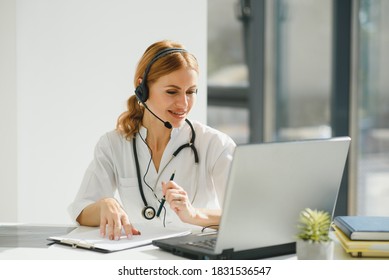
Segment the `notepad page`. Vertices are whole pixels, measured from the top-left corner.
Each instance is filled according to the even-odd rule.
[[[116,251],[133,248],[145,245],[151,244],[153,240],[185,235],[192,233],[190,230],[179,228],[161,228],[161,227],[139,224],[141,225],[134,225],[141,233],[141,235],[133,235],[131,239],[129,239],[123,234],[119,240],[110,240],[106,237],[104,238],[100,236],[100,231],[99,227],[89,227],[81,226],[68,234],[62,236],[50,237],[50,239],[57,240],[65,240],[74,242],[75,244],[79,243],[93,245],[93,247],[109,251]]]

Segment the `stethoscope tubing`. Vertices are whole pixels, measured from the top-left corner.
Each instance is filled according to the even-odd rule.
[[[171,158],[165,166],[160,173],[161,174],[162,174],[164,170],[169,164],[179,153],[182,150],[189,147],[193,151],[195,160],[195,164],[198,169],[198,167],[197,166],[199,162],[199,158],[197,150],[195,146],[195,140],[196,136],[195,131],[192,124],[191,123],[188,119],[185,119],[186,123],[190,126],[191,132],[191,137],[190,142],[182,145],[173,153]],[[142,200],[145,206],[145,208],[152,208],[148,205],[143,188],[143,183],[142,185],[140,170],[139,161],[137,153],[136,142],[136,136],[135,136],[132,141],[133,141],[133,147],[135,164],[136,170],[139,189]],[[197,184],[194,197],[192,201],[192,204],[197,194]],[[160,174],[157,178],[159,179]]]

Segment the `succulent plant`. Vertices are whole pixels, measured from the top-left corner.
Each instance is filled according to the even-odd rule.
[[[300,212],[299,221],[298,229],[299,227],[299,232],[297,236],[300,239],[309,241],[314,242],[326,242],[330,240],[329,236],[329,232],[331,223],[331,218],[330,213],[323,211],[314,210],[307,208]]]

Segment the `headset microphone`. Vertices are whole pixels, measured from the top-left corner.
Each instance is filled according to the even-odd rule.
[[[147,110],[155,117],[163,123],[166,128],[171,129],[172,129],[172,126],[170,122],[166,121],[164,121],[153,112],[150,110],[146,104],[147,103],[142,102],[142,103]]]

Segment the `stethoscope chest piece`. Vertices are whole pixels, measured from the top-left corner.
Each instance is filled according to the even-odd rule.
[[[156,212],[154,208],[150,206],[147,206],[143,208],[142,213],[143,217],[148,220],[149,220],[153,219],[156,215]]]

